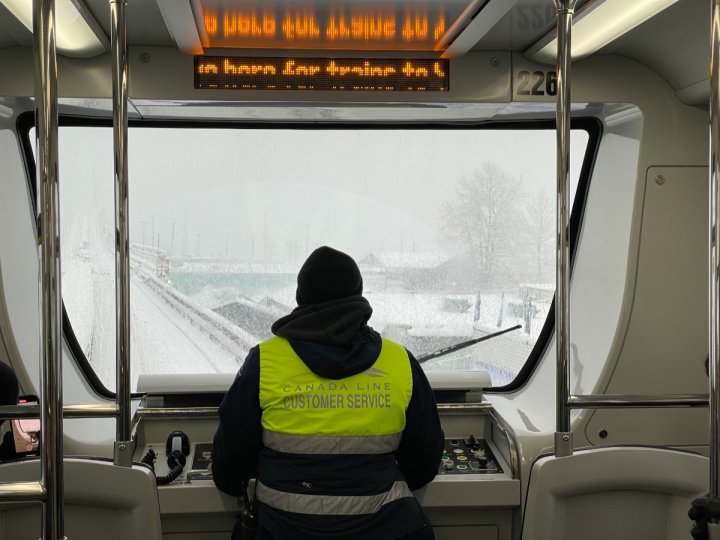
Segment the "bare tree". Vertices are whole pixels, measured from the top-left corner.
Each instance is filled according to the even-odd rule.
[[[479,278],[477,285],[492,286],[500,285],[500,271],[513,251],[517,236],[513,231],[522,219],[519,209],[519,204],[523,197],[521,183],[494,164],[486,162],[482,168],[459,182],[453,197],[442,205],[443,230],[446,236],[457,243],[475,268],[474,274]]]
[[[553,243],[555,231],[555,204],[546,190],[537,190],[533,196],[527,198],[523,210],[524,220],[522,230],[527,248],[528,258],[528,263],[533,270],[533,279],[537,282],[542,282],[552,280],[554,269],[554,254]]]

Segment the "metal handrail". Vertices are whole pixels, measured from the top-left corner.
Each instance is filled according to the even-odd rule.
[[[569,309],[570,239],[569,220],[570,198],[569,166],[570,152],[570,111],[571,102],[570,83],[572,22],[576,0],[554,0],[557,16],[558,45],[557,54],[557,111],[556,115],[557,143],[557,210],[556,259],[555,331],[556,341],[556,359],[557,363],[556,382],[558,402],[556,408],[555,454],[560,457],[572,454],[572,433],[570,429],[570,413],[566,404],[570,394],[570,355],[569,330],[570,314]]]
[[[648,408],[671,407],[709,407],[708,395],[704,394],[649,395],[617,394],[603,394],[601,395],[574,395],[569,397],[567,404],[569,409],[595,409],[618,408]]]
[[[4,483],[0,484],[0,501],[23,502],[45,502],[47,499],[47,493],[44,486],[41,482],[14,482],[10,483]]]
[[[569,299],[568,295],[569,269],[566,251],[569,247],[569,232],[564,192],[567,187],[569,148],[571,33],[575,0],[553,0],[557,11],[558,48],[557,53],[558,88],[557,100],[558,176],[556,322],[557,366],[557,426],[555,436],[555,455],[559,457],[571,455],[573,451],[570,418],[570,409],[689,407],[710,407],[710,470],[709,497],[718,497],[720,489],[720,369],[719,363],[720,347],[720,243],[718,237],[720,230],[720,78],[720,0],[711,0],[710,127],[709,229],[708,233],[709,257],[709,395],[691,394],[665,395],[571,395],[569,387]]]
[[[0,500],[42,502],[42,540],[59,540],[64,538],[62,445],[63,441],[62,409],[61,290],[58,182],[58,112],[55,7],[54,0],[33,0],[34,88],[36,110],[37,156],[36,179],[38,190],[38,252],[40,271],[39,285],[41,308],[41,322],[40,326],[41,348],[40,367],[41,379],[40,406],[30,407],[41,420],[41,476],[39,482],[17,482],[0,484]],[[20,417],[30,410],[22,411],[9,411],[8,417]]]
[[[64,540],[63,489],[63,418],[115,417],[117,421],[117,440],[115,444],[115,464],[128,466],[132,464],[130,371],[129,298],[129,228],[127,186],[127,99],[128,66],[124,8],[126,0],[110,0],[111,12],[113,71],[113,105],[116,195],[116,270],[117,274],[116,299],[117,344],[116,351],[116,403],[86,404],[63,406],[62,397],[61,303],[60,238],[58,167],[58,110],[55,0],[33,0],[34,72],[37,136],[38,229],[41,302],[41,340],[42,348],[40,405],[0,407],[0,417],[9,418],[41,417],[41,477],[39,482],[0,483],[0,500],[42,502],[42,540]]]
[[[111,403],[107,404],[86,404],[64,405],[62,409],[63,418],[94,418],[117,417],[119,414],[119,409],[116,403]],[[37,405],[9,405],[5,406],[0,406],[0,418],[7,419],[38,418],[40,413],[40,407]]]
[[[164,408],[160,407],[138,408],[135,414],[136,421],[145,418],[190,418],[213,417],[217,417],[219,407],[207,406],[205,407],[182,407]]]
[[[720,366],[718,365],[720,352],[720,284],[720,246],[716,239],[720,228],[720,190],[718,174],[720,174],[720,113],[718,108],[720,104],[720,74],[717,64],[720,60],[720,0],[711,0],[711,31],[710,92],[710,127],[709,131],[710,145],[709,212],[709,228],[708,233],[709,255],[709,379],[710,405],[710,473],[709,496],[718,497],[720,490],[720,398]]]
[[[62,323],[60,253],[59,186],[58,181],[58,110],[55,0],[34,0],[33,11],[34,69],[37,135],[37,160],[36,177],[39,200],[38,208],[41,315],[41,394],[40,398],[41,418],[41,469],[40,484],[46,496],[42,499],[42,535],[44,540],[59,540],[64,538],[63,493],[63,432],[62,417],[59,413],[62,407],[62,356],[61,343]]]
[[[129,232],[128,161],[127,149],[128,127],[127,101],[128,97],[128,64],[125,14],[126,0],[110,0],[111,14],[111,39],[113,114],[114,180],[115,187],[116,267],[116,393],[118,408],[118,416],[116,425],[115,464],[132,466],[131,416],[130,337],[130,287]]]

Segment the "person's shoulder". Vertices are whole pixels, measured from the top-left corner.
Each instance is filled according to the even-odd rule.
[[[262,350],[267,350],[270,348],[280,346],[285,346],[290,343],[290,340],[284,337],[278,336],[272,336],[255,345],[257,346],[252,348],[257,350],[258,355],[261,354]]]
[[[381,340],[383,344],[403,351],[406,353],[411,362],[417,363],[413,354],[405,345],[399,342],[381,335],[376,332],[374,333],[377,334],[379,340]]]
[[[259,344],[252,347],[248,352],[237,374],[237,378],[246,377],[250,374],[259,371],[260,351]]]

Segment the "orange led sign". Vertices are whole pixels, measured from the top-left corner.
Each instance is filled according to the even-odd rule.
[[[279,90],[375,91],[447,91],[449,87],[449,60],[437,59],[368,59],[277,57],[196,56],[194,63],[194,83],[196,89]]]
[[[446,0],[432,4],[424,0],[356,0],[341,2],[329,2],[325,0],[269,0],[260,4],[252,0],[191,0],[197,13],[197,20],[204,48],[254,48],[385,50],[441,50],[448,42],[447,32],[463,16],[469,5],[480,0]]]
[[[205,14],[203,20],[211,46],[222,47],[257,44],[271,42],[275,45],[294,46],[324,46],[328,48],[333,45],[365,45],[373,49],[377,45],[387,45],[397,41],[403,43],[403,49],[432,49],[434,44],[445,34],[445,21],[442,16],[431,22],[427,15],[416,15],[398,19],[393,16],[329,16],[327,20],[323,21],[310,14],[287,15],[279,19],[272,15],[261,15],[250,12],[244,12],[221,15]]]

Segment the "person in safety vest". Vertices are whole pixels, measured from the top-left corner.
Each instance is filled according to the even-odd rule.
[[[367,325],[373,309],[362,295],[363,283],[359,269],[352,257],[329,247],[319,247],[308,258],[297,275],[297,308],[271,325],[274,336],[251,350],[219,408],[220,423],[214,438],[212,469],[216,487],[231,495],[241,496],[248,479],[255,477],[259,519],[256,539],[426,540],[435,538],[431,528],[412,492],[434,479],[445,444],[433,393],[418,361],[402,346],[383,337]]]

